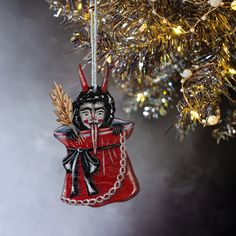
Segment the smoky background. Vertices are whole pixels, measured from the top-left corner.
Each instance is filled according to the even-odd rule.
[[[78,78],[77,65],[82,62],[83,51],[74,52],[69,39],[71,31],[66,31],[59,21],[51,16],[46,2],[42,0],[33,1],[27,0],[0,0],[0,150],[0,187],[0,236],[49,236],[53,235],[62,236],[82,235],[93,236],[131,236],[138,235],[179,236],[231,235],[235,227],[235,206],[236,168],[235,139],[218,145],[210,136],[210,128],[203,129],[199,128],[182,142],[176,141],[174,128],[165,136],[166,131],[176,121],[176,114],[174,110],[165,118],[157,120],[146,120],[136,113],[128,117],[122,110],[124,96],[121,90],[110,83],[110,91],[116,102],[116,116],[125,119],[130,119],[136,123],[135,131],[128,141],[128,149],[132,163],[141,186],[141,190],[137,197],[130,201],[123,203],[118,203],[95,209],[83,207],[74,207],[61,203],[60,198],[65,173],[61,162],[66,153],[64,146],[53,137],[53,131],[58,127],[49,95],[54,81],[61,83],[74,100],[81,88]],[[87,68],[86,74],[90,75]]]

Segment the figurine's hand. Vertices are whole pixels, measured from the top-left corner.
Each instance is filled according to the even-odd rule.
[[[77,140],[78,138],[78,137],[74,130],[72,128],[70,129],[66,132],[66,137],[71,140]]]
[[[124,126],[120,123],[114,123],[116,124],[112,124],[111,128],[112,126],[112,132],[114,135],[118,135],[122,133]]]

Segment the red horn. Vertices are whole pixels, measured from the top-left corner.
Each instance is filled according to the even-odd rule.
[[[89,87],[84,74],[83,70],[81,65],[79,63],[79,75],[83,91],[85,92],[88,91]]]
[[[108,84],[109,74],[109,65],[107,62],[105,69],[104,76],[103,85],[102,83],[102,88],[101,88],[103,92],[106,92],[108,88]]]

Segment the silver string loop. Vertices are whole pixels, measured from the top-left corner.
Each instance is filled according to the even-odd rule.
[[[96,91],[97,87],[97,0],[90,0],[90,17],[91,15],[90,24],[90,30],[91,48],[91,76],[92,80],[91,81],[91,85],[92,85],[94,90]]]

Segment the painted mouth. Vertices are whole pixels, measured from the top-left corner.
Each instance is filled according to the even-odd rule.
[[[98,125],[100,123],[97,121],[92,121],[87,124],[91,125]]]

